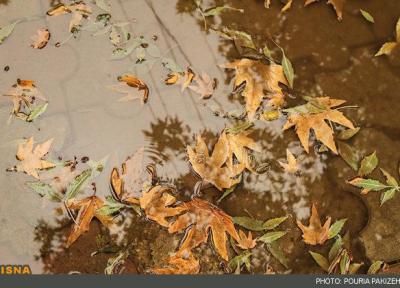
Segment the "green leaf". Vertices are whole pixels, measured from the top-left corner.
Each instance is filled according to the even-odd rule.
[[[351,263],[349,267],[349,274],[356,274],[361,266],[363,266],[363,263]]]
[[[25,184],[36,192],[42,197],[45,197],[50,200],[56,202],[61,202],[62,200],[62,196],[57,193],[53,188],[51,185],[38,181],[34,181],[36,182],[28,182]]]
[[[252,254],[251,252],[246,252],[235,257],[228,262],[228,266],[231,270],[235,272],[235,274],[240,274],[241,266],[244,265],[249,273],[251,269],[250,258]]]
[[[273,61],[272,52],[266,45],[263,49],[263,53],[265,57],[266,57],[270,60]]]
[[[361,162],[359,172],[358,170],[358,175],[364,177],[362,176],[366,176],[373,172],[377,166],[379,161],[376,154],[376,151],[373,152],[373,153],[365,157],[364,158]]]
[[[393,189],[390,189],[382,193],[381,198],[381,206],[386,202],[394,197],[397,191],[397,189],[395,188],[391,188]]]
[[[342,229],[347,220],[345,217],[344,219],[338,220],[332,225],[331,226],[329,229],[328,239],[331,239],[338,235]]]
[[[359,156],[356,150],[345,142],[338,141],[338,144],[339,154],[344,161],[355,171],[357,171],[358,170]]]
[[[372,274],[376,274],[381,268],[384,263],[383,261],[374,261],[369,268],[367,272],[367,274],[372,275]]]
[[[66,195],[66,199],[68,200],[76,197],[76,196],[85,185],[86,187],[87,181],[91,176],[92,174],[92,169],[87,169],[82,172],[82,173],[75,177],[75,179],[67,186]]]
[[[273,232],[269,232],[265,234],[257,239],[259,241],[261,241],[267,244],[269,244],[279,239],[285,235],[286,235],[286,232],[284,231],[275,231]]]
[[[277,218],[270,219],[268,220],[263,223],[263,228],[266,230],[271,230],[277,227],[285,221],[288,217],[289,216],[286,216]]]
[[[375,23],[373,16],[368,12],[362,9],[360,9],[361,15],[368,21],[372,23]]]
[[[350,184],[356,187],[365,189],[364,190],[363,192],[364,194],[367,193],[369,191],[380,191],[386,188],[388,188],[387,185],[386,185],[382,183],[377,180],[371,179],[366,179],[357,177],[357,178],[354,179],[348,182]]]
[[[351,261],[349,256],[346,250],[343,252],[345,252],[341,258],[340,263],[340,272],[342,275],[347,274],[348,270],[349,272],[350,265],[350,261]]]
[[[385,176],[387,185],[394,186],[398,186],[398,183],[396,179],[389,173],[385,170],[381,168],[380,171],[381,169],[381,171],[384,175]]]
[[[334,243],[331,248],[328,255],[329,262],[332,262],[334,259],[339,253],[340,252],[343,245],[343,243],[342,239],[340,235],[338,235],[335,242]]]
[[[205,17],[214,16],[216,16],[223,12],[227,10],[236,11],[241,12],[239,13],[244,13],[244,10],[228,6],[224,5],[226,6],[221,6],[215,7],[208,9],[203,13]]]
[[[354,129],[347,129],[342,131],[338,133],[337,138],[340,140],[347,140],[351,138],[357,134],[359,132],[361,128],[359,127],[358,127]]]
[[[324,271],[328,272],[329,268],[329,263],[327,259],[322,255],[318,253],[311,251],[309,251],[309,252],[315,261]]]
[[[231,40],[234,40],[237,45],[241,47],[251,48],[252,49],[256,49],[256,47],[252,39],[252,36],[247,33],[246,32],[233,30],[226,27],[221,31],[219,31],[219,34],[224,37]]]
[[[239,123],[239,124],[233,127],[227,128],[226,127],[226,132],[230,133],[231,134],[238,134],[248,129],[253,126],[254,126],[254,123],[246,121],[246,122]]]
[[[20,22],[22,21],[18,20],[1,28],[0,29],[0,43],[1,45],[4,41],[6,39],[10,36],[14,29],[16,25]]]
[[[265,230],[264,226],[264,222],[259,220],[258,220],[245,216],[241,217],[234,217],[232,218],[234,223],[245,228],[249,230],[256,231],[261,231]]]
[[[294,76],[294,70],[292,65],[290,61],[286,56],[282,48],[282,63],[283,69],[285,76],[288,81],[290,89],[291,88],[293,88]]]
[[[42,114],[45,112],[48,106],[48,103],[46,103],[42,105],[39,105],[32,110],[26,120],[27,122],[31,122],[36,119]]]
[[[269,251],[272,255],[274,257],[287,269],[289,268],[289,262],[287,258],[280,247],[277,243],[278,242],[274,242],[266,245]]]

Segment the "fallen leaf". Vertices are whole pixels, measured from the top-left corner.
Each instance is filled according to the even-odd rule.
[[[0,28],[0,44],[1,44],[10,36],[13,31],[15,27],[20,21],[21,20],[18,20],[5,26]]]
[[[32,136],[26,142],[19,145],[18,150],[16,156],[19,161],[21,161],[16,167],[16,171],[24,172],[38,179],[39,179],[38,171],[55,167],[55,164],[47,161],[43,159],[49,151],[50,148],[53,141],[52,139],[46,141],[41,144],[37,144],[34,149],[34,140]]]
[[[223,6],[219,6],[210,8],[205,10],[203,14],[204,14],[205,17],[214,16],[216,16],[222,13],[223,12],[231,10],[232,11],[236,11],[242,13],[244,13],[244,11],[245,10],[236,8],[229,6],[225,5]]]
[[[289,149],[286,149],[287,161],[287,163],[286,163],[279,161],[277,162],[284,168],[285,172],[292,174],[296,174],[297,173],[299,169],[298,167],[297,160],[293,154],[291,153]]]
[[[341,105],[345,102],[344,100],[332,99],[328,97],[319,97],[311,99],[307,104],[288,109],[285,110],[290,112],[288,118],[282,130],[286,130],[294,126],[296,127],[296,132],[302,145],[307,153],[309,153],[309,138],[310,130],[313,129],[315,134],[316,139],[320,141],[337,155],[337,151],[333,136],[333,129],[325,121],[331,121],[351,129],[355,129],[351,121],[344,116],[343,113],[336,109],[330,109]]]
[[[230,235],[238,242],[241,240],[235,228],[231,217],[215,206],[208,202],[196,198],[188,202],[182,203],[179,208],[186,212],[178,217],[174,222],[170,224],[168,231],[171,233],[181,232],[186,230],[184,238],[180,247],[179,248],[178,253],[184,253],[191,250],[203,243],[207,242],[210,231],[212,236],[212,240],[215,248],[218,253],[224,260],[228,260],[228,254],[226,244],[228,239],[226,234]]]
[[[347,0],[328,0],[327,3],[327,4],[331,4],[334,8],[337,15],[338,20],[342,20],[342,17],[344,5],[346,1]],[[320,0],[305,0],[305,6],[306,6],[312,3],[319,1]]]
[[[179,214],[188,208],[184,205],[173,207],[172,205],[176,204],[176,198],[170,194],[174,191],[170,187],[158,185],[153,187],[148,191],[143,193],[139,200],[140,206],[144,211],[148,219],[152,220],[156,222],[160,225],[169,228],[170,224],[167,220],[167,218],[179,215]]]
[[[328,239],[329,235],[329,230],[331,222],[331,218],[329,216],[322,227],[321,223],[316,206],[313,203],[312,207],[311,216],[309,222],[309,226],[304,226],[300,221],[296,221],[298,226],[303,232],[302,236],[305,243],[312,245],[323,244]]]
[[[257,111],[261,104],[264,97],[270,98],[269,105],[279,107],[283,105],[284,101],[284,95],[280,86],[279,83],[286,85],[288,85],[282,66],[277,64],[272,63],[269,65],[263,63],[262,61],[252,60],[245,58],[221,66],[228,69],[236,69],[236,76],[234,84],[235,88],[245,83],[245,87],[242,94],[246,101],[246,109],[249,119],[253,120]],[[263,93],[267,90],[267,94]]]
[[[84,2],[80,1],[81,2],[74,2],[70,5],[66,5],[61,3],[58,5],[48,10],[46,14],[49,16],[57,16],[67,14],[72,14],[72,17],[69,24],[69,32],[71,33],[75,33],[79,31],[82,25],[82,23],[81,23],[83,19],[87,19],[90,14],[92,14],[92,10],[90,6],[86,5]]]
[[[74,210],[79,210],[78,215],[76,221],[68,238],[67,243],[67,247],[70,247],[81,235],[89,230],[90,224],[93,218],[97,218],[103,225],[108,226],[112,223],[112,217],[97,213],[99,209],[103,207],[104,203],[101,199],[96,196],[91,196],[84,199],[76,201],[77,200],[69,200],[66,204],[69,209]]]
[[[360,9],[360,12],[363,17],[369,22],[371,23],[375,23],[374,18],[370,13],[362,9]]]
[[[136,77],[132,75],[125,75],[118,77],[118,81],[119,81],[125,84],[119,85],[115,85],[109,86],[110,89],[120,93],[124,93],[127,95],[124,97],[118,100],[122,102],[131,100],[139,98],[140,97],[135,96],[129,89],[127,91],[127,86],[130,87],[137,88],[138,91],[143,91],[143,93],[141,99],[142,103],[146,103],[148,101],[149,95],[149,89],[145,82]]]
[[[235,165],[234,166],[234,161],[233,156],[235,156],[238,162],[245,165],[248,170],[254,172],[254,168],[249,153],[250,150],[258,152],[261,152],[261,148],[252,138],[248,137],[251,131],[241,131],[243,132],[231,133],[225,133],[229,144],[229,158],[227,164],[229,168],[233,170]]]
[[[236,47],[240,54],[241,53],[243,52],[243,48],[247,48],[251,49],[256,50],[256,47],[254,43],[251,35],[245,32],[231,29],[224,27],[221,31],[217,31],[221,37],[222,37],[226,39],[233,40]]]
[[[235,185],[240,181],[237,177],[245,168],[246,164],[242,163],[229,165],[227,163],[231,155],[231,150],[226,132],[223,132],[215,145],[211,156],[209,155],[209,151],[206,144],[200,135],[197,136],[197,141],[195,149],[193,149],[189,146],[187,147],[187,151],[190,163],[197,174],[199,174],[202,179],[212,184],[220,190],[227,189]]]
[[[50,38],[50,34],[49,30],[45,28],[40,28],[35,35],[30,38],[34,41],[33,42],[31,45],[32,48],[39,49],[43,49],[47,44]]]
[[[285,12],[290,9],[292,4],[293,0],[291,0],[287,1],[287,2],[281,10],[281,12]]]
[[[13,85],[11,90],[2,96],[10,98],[13,103],[13,107],[12,114],[17,118],[29,122],[31,122],[37,118],[45,112],[48,106],[47,100],[37,88],[33,80],[25,80],[17,79],[17,83]],[[39,101],[47,101],[43,104],[39,104]]]
[[[263,235],[256,240],[259,241],[266,243],[264,244],[270,244],[274,242],[287,234],[286,233],[285,231],[274,231],[272,232],[268,232]]]
[[[123,202],[127,202],[131,204],[139,204],[139,200],[143,186],[143,173],[144,169],[143,165],[144,153],[144,149],[143,147],[139,149],[122,164],[122,169],[120,172],[117,168],[113,168],[110,179],[111,186],[116,197],[118,201]]]
[[[230,270],[234,272],[234,274],[240,274],[241,268],[244,265],[249,273],[250,271],[251,273],[251,265],[250,258],[252,255],[253,254],[249,252],[245,252],[245,253],[238,255],[229,261],[228,266],[230,269]]]
[[[215,86],[215,82],[209,75],[204,72],[203,72],[201,76],[197,75],[194,76],[193,81],[198,85],[192,85],[188,86],[191,90],[198,94],[199,94],[202,99],[207,99],[211,97],[214,91]]]
[[[257,240],[253,239],[251,231],[249,231],[247,237],[246,234],[241,230],[239,230],[239,236],[238,247],[240,247],[242,249],[246,250],[254,248],[256,245],[256,241]]]
[[[358,171],[359,167],[359,156],[357,151],[352,147],[346,143],[341,141],[338,141],[338,152],[339,154],[342,158],[354,171]]]
[[[395,48],[397,47],[400,42],[400,18],[399,18],[396,25],[396,42],[388,42],[384,43],[380,49],[375,55],[376,56],[386,55],[390,55]]]
[[[189,87],[195,77],[195,75],[193,71],[188,67],[186,71],[184,72],[173,72],[169,74],[168,75],[164,82],[166,85],[170,85],[177,84],[181,85],[181,92],[182,92],[187,88]]]
[[[196,259],[192,253],[189,252],[185,253],[178,253],[173,255],[169,257],[167,266],[163,268],[159,268],[151,269],[150,272],[154,274],[167,275],[191,275],[198,274],[200,270],[200,265],[199,260]]]
[[[375,151],[371,154],[363,158],[361,162],[360,167],[358,171],[358,175],[362,177],[366,176],[373,172],[378,165],[379,161]]]

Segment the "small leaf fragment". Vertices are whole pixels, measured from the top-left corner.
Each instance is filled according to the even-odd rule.
[[[374,18],[370,13],[362,9],[360,9],[360,12],[363,17],[369,22],[371,23],[375,23]]]
[[[44,103],[46,104],[39,105],[34,108],[29,115],[26,120],[27,122],[31,122],[36,119],[45,112],[48,106],[48,103]]]

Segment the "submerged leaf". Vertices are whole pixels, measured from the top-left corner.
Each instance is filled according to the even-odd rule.
[[[368,12],[362,9],[360,9],[360,12],[361,14],[368,22],[375,23],[373,16]]]
[[[339,154],[346,163],[355,171],[357,171],[359,167],[359,156],[357,151],[352,147],[346,143],[344,142],[338,141],[338,150]]]
[[[347,220],[346,218],[345,219],[337,220],[334,224],[333,223],[329,229],[328,238],[329,239],[331,239],[335,237],[339,234]]]
[[[229,261],[228,266],[235,274],[240,274],[241,268],[244,265],[249,273],[251,269],[251,265],[250,258],[252,255],[253,254],[249,252],[245,252],[245,253],[238,255]]]
[[[318,253],[311,251],[309,251],[310,254],[318,265],[325,271],[328,272],[330,266],[328,260],[322,255]]]
[[[286,232],[284,231],[275,231],[273,232],[268,232],[263,235],[256,240],[259,241],[266,243],[264,244],[270,244],[275,241],[286,235]]]
[[[48,29],[45,28],[39,29],[35,35],[30,38],[34,41],[33,42],[31,45],[32,48],[39,49],[43,49],[47,44],[50,38],[50,33]]]
[[[342,17],[344,5],[346,1],[347,0],[328,0],[327,3],[332,5],[334,8],[337,15],[337,17],[339,21],[342,20]],[[319,1],[320,0],[305,0],[305,6],[306,6],[312,3]]]
[[[199,260],[196,259],[192,253],[189,252],[184,254],[182,253],[178,253],[174,255],[169,257],[167,266],[163,268],[157,268],[149,270],[151,273],[155,274],[164,275],[162,274],[170,275],[174,275],[176,274],[181,275],[185,275],[190,274],[188,275],[198,274],[200,270],[200,265]]]
[[[287,163],[286,163],[279,161],[277,162],[284,168],[285,172],[292,174],[296,174],[298,171],[299,170],[297,160],[293,154],[291,153],[289,149],[286,149]]]
[[[399,45],[400,41],[400,18],[399,18],[396,25],[396,42],[388,42],[384,43],[380,49],[375,55],[376,56],[386,55],[390,55],[395,48]]]
[[[376,154],[376,151],[371,154],[365,157],[364,158],[361,162],[359,172],[358,170],[358,175],[362,177],[366,176],[373,172],[377,166],[379,161]]]
[[[0,28],[0,44],[1,44],[10,36],[13,31],[15,27],[20,21],[21,20],[19,20]]]
[[[220,14],[225,11],[229,10],[233,11],[237,11],[241,13],[245,12],[244,11],[243,9],[240,9],[225,5],[224,6],[220,6],[207,9],[204,13],[203,13],[205,17],[214,16],[216,16]]]
[[[316,206],[313,204],[310,218],[308,227],[303,225],[300,221],[297,221],[297,224],[303,233],[302,237],[304,242],[311,245],[323,244],[329,237],[329,230],[331,219],[329,216],[322,227],[321,223]]]

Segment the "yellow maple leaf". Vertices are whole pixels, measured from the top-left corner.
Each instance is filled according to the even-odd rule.
[[[342,112],[332,108],[343,104],[346,101],[337,99],[331,99],[328,97],[320,97],[313,99],[306,104],[294,108],[288,109],[289,113],[288,119],[283,128],[284,131],[294,126],[296,127],[296,132],[302,145],[308,154],[309,150],[309,137],[311,128],[314,131],[316,139],[320,141],[324,144],[337,155],[337,151],[333,136],[333,129],[325,122],[326,120],[334,122],[351,129],[355,129],[351,121],[344,116]]]
[[[105,215],[98,213],[99,209],[104,206],[104,201],[96,196],[91,196],[84,199],[77,201],[73,199],[66,203],[67,207],[72,210],[79,210],[78,215],[76,221],[68,238],[67,243],[67,247],[71,246],[81,235],[89,230],[90,224],[93,218],[97,218],[103,225],[108,226],[112,223],[112,216]]]
[[[289,162],[285,163],[280,161],[277,162],[284,168],[285,171],[289,173],[294,174],[298,172],[298,167],[297,160],[293,154],[291,153],[289,149],[286,149],[287,161]]]
[[[234,84],[236,88],[245,82],[245,87],[242,95],[246,101],[246,109],[249,119],[253,120],[258,109],[263,101],[264,97],[268,97],[270,100],[270,105],[281,107],[284,103],[284,95],[279,83],[286,85],[288,85],[282,66],[277,64],[272,63],[268,65],[263,63],[262,61],[248,59],[244,58],[233,62],[222,65],[222,67],[236,70],[236,76]],[[265,95],[264,91],[268,92]]]
[[[21,161],[15,168],[16,171],[24,172],[38,179],[39,179],[38,170],[42,170],[51,168],[55,167],[55,164],[42,159],[48,153],[52,143],[54,139],[49,139],[41,144],[37,144],[34,149],[34,137],[30,137],[25,143],[21,143],[18,148],[16,156],[19,161]]]
[[[312,204],[312,210],[311,215],[309,221],[309,226],[305,226],[299,221],[297,221],[297,226],[301,229],[303,233],[302,237],[304,242],[311,245],[323,244],[327,240],[329,236],[329,230],[331,222],[331,217],[328,217],[326,221],[322,227],[317,209],[315,204]]]
[[[167,266],[163,268],[155,268],[150,270],[151,273],[156,274],[164,275],[165,274],[170,275],[170,274],[174,275],[178,274],[179,275],[189,275],[198,274],[200,270],[200,264],[198,259],[196,259],[192,253],[189,252],[182,255],[182,253],[177,253],[169,257]]]
[[[400,41],[400,18],[399,18],[396,25],[396,42],[388,42],[384,43],[380,49],[375,55],[376,56],[386,55],[390,55],[395,48],[399,45]]]
[[[247,166],[243,163],[228,165],[227,162],[230,156],[230,147],[227,135],[224,131],[215,145],[211,157],[207,146],[202,137],[198,135],[195,150],[188,145],[187,150],[189,160],[195,172],[204,180],[212,184],[220,190],[230,188],[241,181],[237,177],[244,169]]]
[[[231,217],[217,207],[206,201],[198,199],[194,199],[191,201],[182,203],[179,207],[186,211],[186,213],[182,214],[173,222],[169,226],[168,231],[171,233],[186,231],[184,238],[180,247],[179,248],[178,253],[186,253],[203,243],[207,242],[210,231],[212,236],[212,240],[216,250],[221,257],[225,260],[228,260],[228,254],[226,244],[228,239],[227,234],[231,235],[236,241],[240,241],[240,238],[235,228]]]
[[[248,235],[247,235],[241,230],[239,230],[239,236],[238,247],[245,250],[254,248],[256,245],[256,241],[257,240],[253,239],[251,231],[248,232]]]
[[[251,131],[244,131],[239,133],[226,133],[226,136],[229,143],[229,147],[230,151],[229,152],[228,167],[233,167],[233,156],[235,156],[239,163],[243,163],[248,170],[253,171],[253,166],[250,160],[249,153],[249,149],[257,152],[261,152],[261,148],[252,138],[248,137]]]

